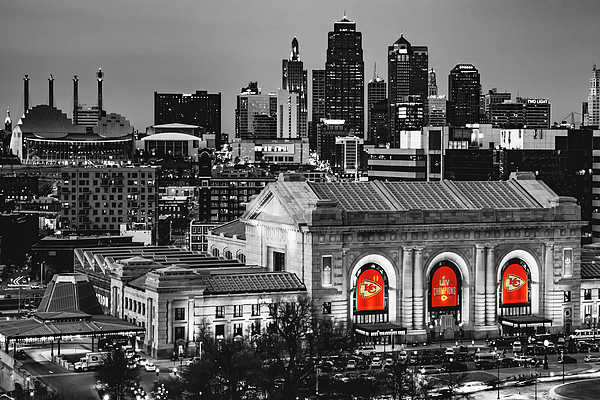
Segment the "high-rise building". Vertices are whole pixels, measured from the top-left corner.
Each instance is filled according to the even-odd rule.
[[[600,126],[600,69],[597,69],[595,63],[592,72],[592,76],[590,79],[590,85],[588,94],[587,115],[587,126]]]
[[[428,71],[428,96],[437,96],[438,94],[438,87],[436,81],[436,74],[434,69],[430,68]]]
[[[413,46],[403,35],[392,45],[388,47],[388,86],[390,111],[389,115],[390,119],[391,145],[396,148],[399,144],[399,131],[401,130],[421,128],[425,123],[425,110],[429,90],[428,51],[428,46]]]
[[[480,123],[480,98],[481,88],[479,71],[471,64],[457,64],[451,71],[449,75],[448,92],[449,107],[448,118],[451,125],[459,127],[468,124]]]
[[[196,125],[206,129],[206,134],[215,135],[215,145],[218,149],[222,143],[221,136],[221,93],[210,93],[198,90],[194,93],[154,93],[154,124],[157,125],[176,123]]]
[[[369,81],[368,85],[367,96],[368,123],[367,136],[367,140],[374,143],[377,132],[377,128],[381,124],[377,124],[378,120],[374,116],[374,109],[376,104],[380,104],[383,100],[387,105],[387,86],[385,80],[382,78],[378,77],[375,64],[373,79]]]
[[[301,106],[300,93],[281,89],[277,93],[277,137],[287,139],[303,137],[301,132],[300,123]],[[302,125],[306,128],[306,122]]]
[[[237,107],[235,113],[236,118],[235,125],[235,137],[243,139],[275,139],[277,136],[277,93],[262,94],[257,82],[250,82],[249,86],[241,89],[241,93],[237,97]]]
[[[303,62],[300,57],[298,40],[295,36],[292,41],[292,50],[289,59],[282,60],[282,90],[287,90],[291,93],[297,93],[298,101],[298,112],[295,122],[297,127],[293,129],[298,132],[299,137],[306,138],[308,134],[307,119],[308,114],[307,91],[307,70],[304,69]]]
[[[317,150],[317,126],[322,118],[326,118],[325,109],[325,69],[320,70],[312,70],[311,117],[311,122],[309,128],[309,145],[311,150]]]
[[[515,128],[548,129],[550,126],[550,112],[551,106],[548,99],[533,99],[517,97],[517,101],[513,102],[506,100],[502,102],[491,102],[489,105],[489,110],[487,114],[488,121],[496,128]]]
[[[362,42],[362,33],[356,31],[356,23],[345,16],[334,24],[334,30],[328,33],[328,47],[325,68],[325,113],[327,119],[345,120],[346,125],[353,131],[356,136],[364,137],[364,68]]]
[[[490,109],[492,104],[497,104],[502,103],[506,101],[511,101],[511,93],[509,92],[499,93],[497,88],[491,88],[488,92],[484,94],[483,98],[484,106],[484,111],[488,123],[493,123],[492,118],[490,113]]]

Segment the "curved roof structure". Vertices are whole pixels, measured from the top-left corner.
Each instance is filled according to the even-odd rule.
[[[93,126],[93,132],[98,135],[104,138],[119,138],[133,134],[133,128],[125,117],[117,113],[112,113],[102,116],[97,126]]]
[[[97,299],[92,285],[89,281],[87,275],[73,273],[67,274],[54,275],[45,292],[37,312],[51,312],[80,311],[92,315],[102,315],[103,311]]]
[[[143,141],[191,141],[193,140],[198,141],[202,140],[199,137],[188,134],[176,132],[163,132],[165,133],[160,133],[147,136],[141,139]]]
[[[20,128],[23,133],[31,133],[37,137],[51,139],[59,139],[65,137],[69,134],[76,133],[85,133],[87,129],[83,126],[79,126],[73,125],[72,120],[67,117],[67,115],[56,108],[46,105],[38,105],[28,110],[19,122]]]

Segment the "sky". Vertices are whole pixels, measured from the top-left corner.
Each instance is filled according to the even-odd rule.
[[[324,68],[327,46],[327,34],[344,15],[356,22],[357,30],[362,32],[365,68],[365,86],[372,77],[376,62],[378,75],[387,81],[387,46],[392,44],[403,34],[412,45],[429,46],[429,67],[436,69],[439,94],[447,94],[447,74],[457,63],[473,63],[480,73],[483,92],[494,88],[512,93],[512,97],[548,98],[552,106],[552,121],[559,122],[573,112],[581,112],[581,103],[587,100],[589,82],[594,62],[600,65],[599,0],[366,0],[350,1],[328,0],[191,0],[187,1],[135,0],[47,0],[41,1],[1,0],[0,5],[1,60],[0,65],[0,110],[9,108],[15,124],[23,112],[23,76],[29,74],[31,106],[48,103],[48,75],[53,74],[55,106],[72,118],[73,75],[78,75],[80,103],[97,104],[96,73],[99,67],[104,71],[103,96],[104,110],[124,115],[136,129],[143,131],[154,122],[153,92],[186,93],[202,90],[222,94],[222,130],[234,136],[236,96],[250,81],[258,81],[263,93],[275,91],[281,86],[281,60],[289,57],[293,36],[298,38],[301,59],[311,78],[311,70]]]

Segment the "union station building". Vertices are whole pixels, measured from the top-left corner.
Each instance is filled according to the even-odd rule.
[[[249,205],[240,223],[245,224],[245,244],[246,264],[263,266],[268,271],[283,271],[295,274],[306,287],[307,293],[321,308],[324,315],[349,325],[353,330],[359,343],[411,343],[442,338],[489,338],[520,333],[546,332],[550,333],[569,332],[581,323],[579,295],[580,285],[580,229],[585,223],[581,221],[579,208],[574,198],[558,196],[532,174],[520,173],[507,181],[375,182],[305,182],[294,175],[282,176],[277,182],[269,184]],[[218,252],[231,241],[222,233],[210,235],[209,244],[213,252]]]

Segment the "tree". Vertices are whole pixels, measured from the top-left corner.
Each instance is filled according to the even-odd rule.
[[[256,346],[262,358],[269,361],[269,367],[265,371],[269,376],[276,370],[284,380],[282,395],[284,399],[292,399],[298,397],[298,388],[302,380],[316,373],[316,367],[323,356],[335,353],[350,346],[350,339],[344,324],[336,324],[333,319],[326,318],[315,308],[310,297],[295,297],[288,299],[281,299],[269,304],[272,322],[257,339]]]
[[[123,399],[128,388],[138,384],[139,380],[139,371],[127,368],[128,361],[123,352],[119,351],[115,351],[108,354],[105,358],[105,366],[95,373],[96,380],[106,385],[107,391],[111,396],[111,398],[116,400]]]

